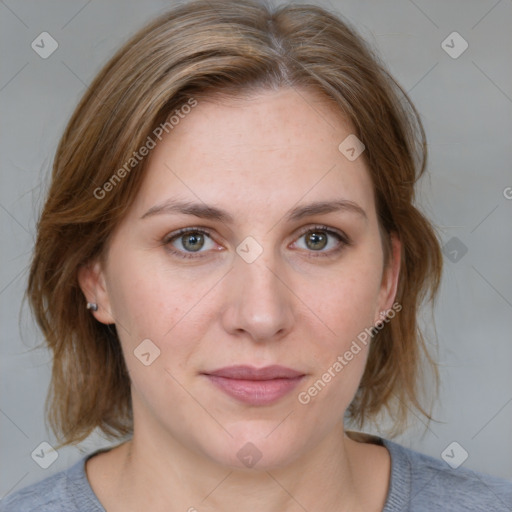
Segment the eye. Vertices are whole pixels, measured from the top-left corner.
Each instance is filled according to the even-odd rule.
[[[174,233],[169,234],[163,241],[164,245],[168,246],[170,251],[185,257],[189,257],[195,253],[202,253],[217,248],[217,244],[213,241],[208,232],[195,228],[191,229],[184,229]]]
[[[318,226],[319,227],[310,228],[299,237],[293,244],[296,248],[305,250],[310,252],[325,253],[331,253],[341,249],[344,246],[349,245],[348,237],[342,233],[326,227]]]

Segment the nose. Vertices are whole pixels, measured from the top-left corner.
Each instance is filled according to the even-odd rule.
[[[222,319],[223,326],[226,331],[233,335],[248,337],[255,341],[263,341],[282,338],[290,331],[294,322],[294,296],[292,291],[285,283],[283,268],[278,267],[262,257],[256,261],[248,264],[240,258],[235,261],[233,270],[229,273],[227,286],[229,290],[226,307],[223,312]]]

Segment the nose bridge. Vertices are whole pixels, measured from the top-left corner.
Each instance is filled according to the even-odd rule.
[[[248,300],[251,296],[266,301],[260,305],[262,306],[274,304],[279,304],[279,296],[283,293],[279,288],[283,286],[277,268],[274,262],[268,258],[261,259],[250,264],[244,263],[239,263],[239,270],[240,276],[244,285],[244,295]]]
[[[230,275],[230,297],[224,320],[226,329],[234,334],[244,332],[256,340],[263,340],[282,335],[288,331],[293,323],[293,296],[282,281],[283,267],[271,253],[267,252],[251,262],[246,261],[243,257],[236,257],[234,267]]]

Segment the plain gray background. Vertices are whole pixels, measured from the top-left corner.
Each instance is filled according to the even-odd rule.
[[[438,458],[454,440],[469,454],[463,466],[512,479],[512,221],[512,1],[391,0],[314,2],[345,16],[378,51],[398,81],[409,92],[424,121],[430,148],[429,177],[422,182],[419,205],[438,227],[445,250],[445,271],[439,300],[435,310],[442,386],[433,414],[440,421],[426,426],[419,420],[398,442]],[[0,213],[2,260],[0,271],[1,362],[0,408],[0,497],[69,466],[86,452],[107,444],[94,436],[78,448],[61,449],[57,460],[47,469],[39,468],[30,455],[42,441],[54,442],[44,425],[43,411],[52,360],[44,350],[32,350],[43,340],[25,307],[20,313],[38,211],[41,207],[57,142],[75,105],[108,57],[140,26],[172,5],[169,1],[4,0],[0,4],[2,54],[0,88],[0,106],[2,115]],[[44,60],[30,46],[40,33],[48,31],[60,46],[51,56]],[[468,44],[467,50],[455,59],[442,48],[443,40],[453,54]],[[430,336],[434,331],[428,315],[423,322]],[[454,457],[461,457],[460,448],[455,447]]]

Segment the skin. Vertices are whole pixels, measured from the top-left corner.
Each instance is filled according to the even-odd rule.
[[[298,401],[298,393],[308,389],[347,350],[358,334],[378,321],[380,312],[393,306],[399,269],[400,242],[393,237],[391,262],[385,267],[371,181],[363,156],[351,163],[337,147],[354,130],[333,107],[311,92],[283,88],[229,99],[204,98],[151,153],[147,175],[132,208],[112,236],[104,266],[98,260],[80,271],[79,280],[86,299],[100,306],[93,314],[99,322],[116,324],[132,383],[134,439],[88,461],[86,469],[93,490],[107,510],[197,511],[303,511],[382,510],[389,485],[390,457],[385,447],[350,440],[344,432],[343,416],[358,387],[366,363],[367,346],[305,406]],[[278,363],[306,374],[296,389],[270,405],[249,406],[231,398],[211,384],[202,372],[236,364],[260,367]],[[228,220],[169,211],[140,218],[151,208],[170,199],[218,208],[232,217]],[[364,215],[349,209],[306,214],[292,221],[288,216],[291,210],[316,202],[349,201],[364,210]],[[203,228],[210,233],[202,249],[187,259],[182,237],[168,237],[183,228]],[[147,367],[132,353],[148,337],[160,349],[160,356]],[[264,250],[254,262],[248,264],[235,250],[248,235]],[[262,453],[257,465],[248,469],[236,454],[249,441]],[[328,245],[319,249],[304,232],[317,231]],[[347,245],[319,225],[346,235],[351,242]]]

